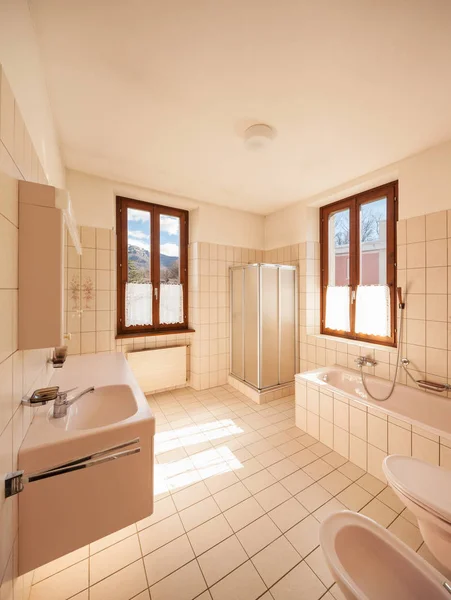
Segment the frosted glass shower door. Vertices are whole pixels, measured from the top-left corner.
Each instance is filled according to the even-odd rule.
[[[255,264],[244,269],[245,276],[244,289],[244,379],[249,383],[257,387],[259,386],[258,375],[258,347],[259,333],[258,328],[259,324],[258,311],[258,295],[259,267]]]
[[[261,320],[260,331],[261,336],[260,347],[260,381],[259,388],[265,388],[279,384],[279,352],[278,317],[278,306],[279,302],[278,285],[279,270],[277,266],[263,265],[260,268],[261,283],[260,288],[260,316]]]
[[[244,269],[235,269],[231,271],[231,363],[231,373],[241,379],[244,379],[244,327],[243,320],[244,298]]]
[[[286,383],[294,380],[295,370],[295,322],[296,300],[296,270],[280,269],[279,270],[279,330],[280,354],[279,383]]]

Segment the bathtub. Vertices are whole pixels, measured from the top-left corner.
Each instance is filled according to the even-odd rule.
[[[331,366],[297,374],[295,378],[297,382],[305,382],[327,389],[331,392],[344,396],[348,399],[367,406],[427,430],[431,433],[451,439],[451,399],[422,391],[402,384],[396,384],[393,394],[388,400],[379,402],[366,395],[361,380],[360,372],[338,366]],[[389,381],[370,375],[365,375],[365,382],[371,393],[377,397],[383,397],[387,395],[391,386]]]

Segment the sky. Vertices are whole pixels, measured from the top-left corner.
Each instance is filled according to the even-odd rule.
[[[150,248],[150,212],[128,208],[128,244],[140,247],[149,250]],[[173,257],[179,257],[179,218],[165,215],[161,215],[160,220],[160,253]]]

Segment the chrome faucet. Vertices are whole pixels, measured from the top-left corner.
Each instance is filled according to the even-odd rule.
[[[377,361],[369,357],[361,356],[357,358],[356,358],[354,362],[355,362],[357,366],[361,368],[365,366],[369,367],[373,367],[377,365]]]
[[[54,403],[53,410],[53,418],[61,418],[67,415],[68,408],[83,396],[94,391],[94,386],[87,388],[72,398],[68,400],[67,395],[70,390],[63,392],[58,393]]]
[[[49,402],[54,400],[53,414],[53,418],[61,418],[67,415],[68,408],[83,396],[88,393],[94,391],[95,387],[90,387],[82,391],[72,398],[68,400],[68,393],[75,390],[77,388],[74,388],[60,392],[58,386],[41,388],[34,391],[30,397],[24,397],[22,400],[22,404],[33,407],[45,405]]]

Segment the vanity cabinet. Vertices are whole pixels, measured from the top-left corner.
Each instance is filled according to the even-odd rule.
[[[46,185],[21,181],[19,185],[19,259],[18,346],[20,350],[55,347],[64,345],[65,324],[64,313],[64,237],[67,231],[72,230],[77,236],[72,214],[69,195],[65,191]]]

